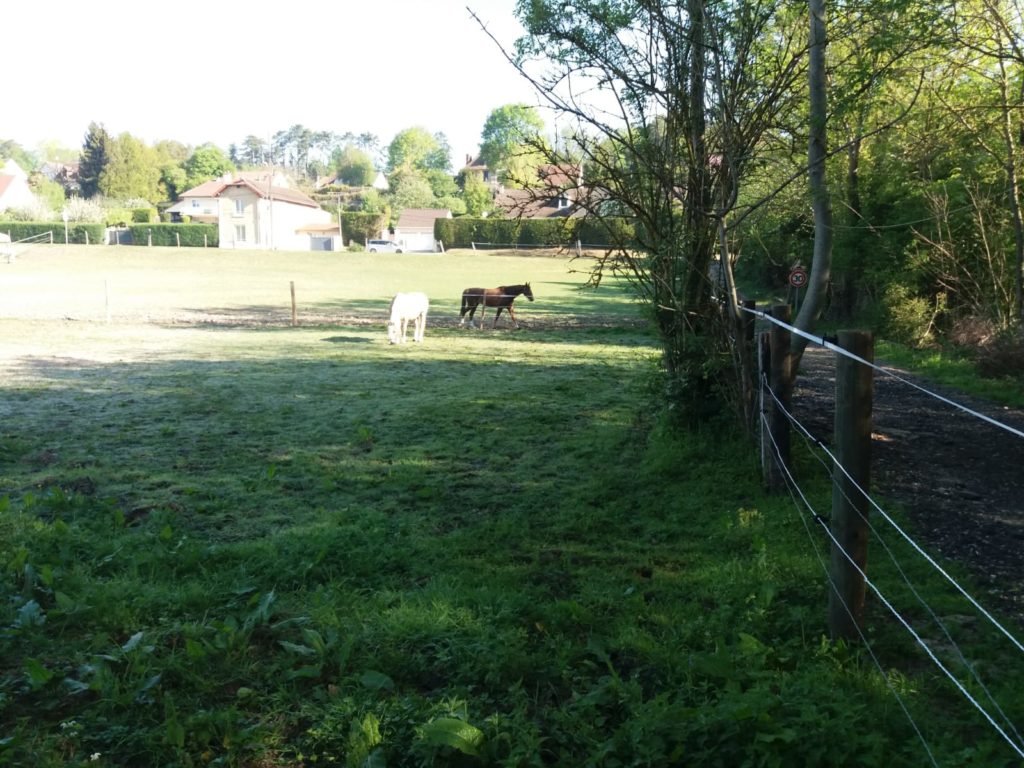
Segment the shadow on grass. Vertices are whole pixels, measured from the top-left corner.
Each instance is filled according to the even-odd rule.
[[[519,299],[513,304],[517,319],[524,325],[532,323],[552,327],[605,327],[613,324],[632,325],[642,322],[631,294],[620,288],[580,288],[571,282],[540,284],[534,287],[536,302]],[[157,323],[171,325],[193,324],[198,327],[219,326],[254,326],[258,327],[291,325],[291,309],[286,301],[278,305],[261,304],[211,307],[182,307],[171,311],[168,318],[154,318]],[[299,325],[322,324],[381,324],[386,323],[390,296],[384,296],[378,299],[335,300],[297,303],[296,316]],[[428,321],[432,325],[459,325],[460,319],[461,291],[455,291],[450,296],[432,297]],[[569,286],[577,289],[570,294],[553,300],[544,298],[544,286]],[[484,315],[484,325],[492,328],[494,309],[490,307]],[[498,322],[498,328],[513,327],[504,312]],[[479,310],[473,322],[480,322]]]
[[[372,340],[366,337],[340,335],[338,336],[333,336],[322,339],[322,341],[338,344],[346,343],[367,344],[372,342]]]

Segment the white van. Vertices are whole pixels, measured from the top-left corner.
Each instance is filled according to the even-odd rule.
[[[402,253],[402,248],[397,244],[392,241],[380,239],[375,240],[367,240],[366,247],[370,253],[381,252],[385,252]]]

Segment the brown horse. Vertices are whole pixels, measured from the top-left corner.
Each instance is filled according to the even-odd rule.
[[[460,315],[460,326],[465,324],[466,316],[468,311],[471,326],[477,306],[481,307],[481,314],[480,327],[482,328],[484,315],[487,307],[498,307],[492,327],[496,327],[498,319],[502,311],[506,309],[516,329],[520,327],[513,312],[513,302],[518,296],[523,295],[530,301],[535,301],[529,283],[519,285],[501,286],[494,288],[469,288],[463,291]]]

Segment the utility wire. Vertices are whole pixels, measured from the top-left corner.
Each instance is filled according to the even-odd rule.
[[[836,548],[864,580],[865,585],[869,587],[882,603],[903,626],[930,658],[963,695],[982,715],[1020,757],[1024,758],[1024,751],[1007,734],[1003,729],[937,657],[928,645],[882,593],[834,536],[822,516],[816,512],[786,466],[776,445],[776,454],[780,456],[778,463],[785,473],[788,479],[798,491],[801,498],[813,514],[813,519],[818,522]]]
[[[967,659],[946,626],[929,604],[914,586],[892,550],[869,518],[858,510],[841,485],[840,491],[874,535],[876,539],[886,552],[897,571],[913,595],[931,617],[934,622],[941,630],[964,666],[984,693],[986,697],[1016,738],[1018,743],[1024,743],[1013,721],[1008,717],[982,680],[974,667]],[[853,483],[856,487],[873,506],[880,510],[869,494],[854,481],[846,470],[820,439],[815,438],[795,416],[784,407],[766,381],[762,387],[768,391],[776,405],[798,432],[804,436],[805,443],[816,445],[822,449]],[[834,481],[835,474],[817,452],[810,448],[809,452],[824,468],[829,477]],[[921,549],[911,542],[915,549]],[[996,626],[1002,629],[996,621]]]
[[[815,554],[830,586],[849,617],[859,636],[881,677],[897,702],[925,750],[932,765],[938,768],[938,764],[927,741],[899,693],[892,683],[874,652],[868,639],[853,615],[852,610],[837,589],[829,576],[829,569],[814,537],[805,515],[800,512],[800,504],[795,497],[798,493],[804,505],[816,521],[821,519],[782,459],[780,450],[770,430],[766,428],[765,431],[770,437],[776,462],[782,470],[787,480],[786,485],[797,511],[799,517],[810,539]],[[762,409],[761,419],[763,427],[768,426]]]
[[[865,497],[871,505],[909,544],[951,584],[1005,636],[1019,651],[1024,652],[1024,645],[972,596],[939,564],[903,530],[901,526],[862,488],[830,450],[820,441],[816,441],[819,445],[845,476]],[[769,386],[768,391],[775,397]]]
[[[891,370],[877,365],[830,342],[822,337],[815,336],[777,319],[762,311],[741,306],[741,310],[752,314],[786,329],[821,346],[887,375],[923,393],[935,398],[968,414],[985,421],[1018,437],[1024,438],[1024,432],[985,415],[943,396],[900,376]]]

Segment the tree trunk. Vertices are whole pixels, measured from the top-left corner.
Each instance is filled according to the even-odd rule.
[[[809,333],[822,313],[830,280],[832,254],[833,223],[831,203],[828,192],[825,161],[827,154],[827,104],[825,56],[826,35],[825,0],[809,0],[810,29],[809,34],[809,140],[808,150],[809,182],[815,228],[813,253],[807,293],[794,325],[801,330]],[[795,370],[808,341],[795,333],[792,338]]]
[[[1008,202],[1013,222],[1015,242],[1014,297],[1014,304],[1011,310],[1013,321],[1020,325],[1024,308],[1024,241],[1024,226],[1019,199],[1019,184],[1016,166],[1016,145],[1014,139],[1009,100],[1009,84],[1004,60],[999,58],[1000,74],[1000,94],[1002,102],[1002,131],[1006,149],[1005,170],[1006,168]]]

